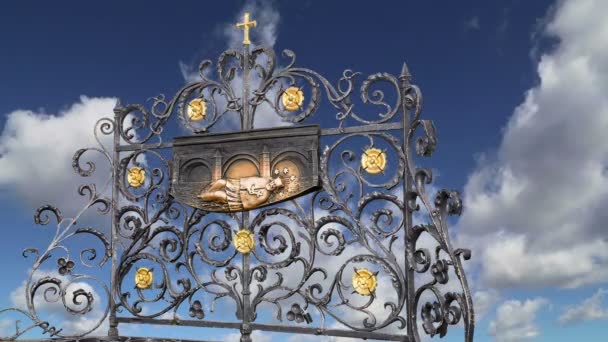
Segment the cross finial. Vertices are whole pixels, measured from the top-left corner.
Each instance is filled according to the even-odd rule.
[[[246,45],[252,44],[249,38],[249,29],[255,27],[256,27],[257,23],[255,20],[251,21],[250,20],[250,13],[246,11],[244,15],[244,19],[243,23],[238,23],[237,22],[236,27],[240,29],[242,28],[244,31],[244,37],[243,44]]]

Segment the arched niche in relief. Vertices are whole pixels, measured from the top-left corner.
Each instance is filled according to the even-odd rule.
[[[188,183],[195,182],[209,182],[211,179],[211,170],[204,160],[199,158],[190,160],[183,165],[182,166],[180,172],[180,182],[184,182]]]
[[[237,179],[249,177],[256,177],[260,175],[259,165],[255,157],[248,155],[244,154],[240,154],[231,158],[231,159],[227,161],[224,168],[223,177],[225,179]]]

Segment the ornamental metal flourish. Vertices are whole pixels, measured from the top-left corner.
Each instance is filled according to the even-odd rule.
[[[230,49],[220,54],[214,74],[209,59],[200,63],[200,79],[183,87],[170,100],[163,95],[152,97],[150,106],[116,104],[113,118],[99,119],[93,132],[99,146],[76,151],[72,168],[82,177],[95,177],[99,154],[111,170],[107,180],[94,184],[83,184],[77,192],[85,198],[85,207],[72,218],[64,217],[59,209],[49,205],[42,206],[33,217],[38,225],[57,224],[56,232],[46,250],[26,249],[23,256],[35,259],[24,289],[27,308],[8,308],[0,313],[23,315],[6,339],[15,339],[37,327],[50,337],[89,336],[109,321],[109,339],[119,339],[119,325],[139,323],[240,329],[241,341],[250,341],[253,330],[401,341],[420,341],[422,334],[444,336],[450,326],[462,325],[465,341],[473,341],[474,317],[472,301],[462,262],[471,258],[470,250],[452,247],[447,229],[448,216],[461,214],[462,204],[457,190],[440,190],[433,196],[427,192],[433,176],[430,169],[416,167],[415,158],[432,156],[437,144],[433,121],[421,119],[422,96],[405,63],[398,77],[387,73],[374,73],[361,81],[358,100],[355,84],[362,78],[358,72],[345,70],[336,85],[314,70],[297,66],[295,53],[285,49],[280,63],[272,49],[261,47],[252,48],[246,41],[241,50]],[[240,131],[249,132],[261,122],[292,126],[319,123],[321,152],[318,164],[320,187],[311,193],[254,210],[228,213],[209,212],[180,203],[170,194],[172,135],[186,133],[194,136],[229,131],[236,122]],[[94,321],[85,331],[71,332],[40,316],[37,309],[46,302],[61,301],[67,313]],[[111,229],[79,226],[79,219],[92,210],[110,217]],[[67,246],[69,240],[85,235],[95,238],[100,244],[82,248],[77,259]],[[19,326],[24,317],[30,321],[29,326]],[[109,284],[105,276],[111,267]]]

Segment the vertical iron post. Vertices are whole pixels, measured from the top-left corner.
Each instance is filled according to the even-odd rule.
[[[110,307],[109,324],[109,328],[108,335],[112,341],[118,341],[118,321],[116,316],[115,289],[118,287],[116,275],[117,271],[117,230],[118,222],[117,211],[119,192],[118,183],[119,161],[120,129],[119,131],[122,109],[119,100],[114,108],[113,147],[112,170],[112,188],[111,217],[111,267],[110,294],[109,303]]]
[[[241,342],[252,342],[251,333],[252,331],[250,323],[252,320],[251,303],[250,294],[251,296],[250,285],[250,258],[249,253],[243,254],[243,275],[242,279],[243,311],[243,319],[240,331],[241,333]],[[250,53],[249,44],[243,42],[243,84],[242,107],[242,125],[241,130],[251,130],[253,127],[253,121],[250,116],[249,99],[249,87]],[[242,214],[242,225],[243,229],[249,229],[249,212],[245,210]]]
[[[411,155],[409,147],[408,136],[410,125],[410,110],[406,103],[406,96],[410,88],[411,75],[405,62],[404,63],[399,77],[402,102],[401,104],[403,112],[402,118],[403,126],[403,148],[406,166],[404,170],[403,193],[404,207],[403,211],[404,223],[405,264],[406,280],[406,289],[407,335],[415,341],[419,341],[415,326],[416,322],[415,292],[414,267],[414,247],[415,242],[410,240],[410,233],[412,229],[412,212],[409,205],[411,196],[412,186],[412,176],[409,169]]]

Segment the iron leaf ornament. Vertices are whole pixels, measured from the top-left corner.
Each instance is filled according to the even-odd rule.
[[[85,184],[76,191],[85,198],[82,211],[69,219],[51,205],[42,206],[33,217],[39,225],[56,224],[57,230],[46,250],[26,249],[23,254],[34,261],[25,288],[27,307],[0,310],[0,314],[20,315],[31,323],[26,326],[16,322],[14,333],[2,339],[13,340],[36,328],[48,337],[75,338],[90,335],[108,318],[110,339],[119,339],[120,324],[136,323],[232,328],[241,331],[241,341],[250,341],[254,330],[399,341],[420,341],[423,334],[444,336],[451,325],[464,324],[464,341],[473,341],[475,319],[471,295],[462,263],[471,257],[471,250],[453,247],[448,234],[448,216],[462,213],[462,202],[456,190],[442,190],[433,196],[426,191],[433,179],[430,169],[418,167],[413,157],[430,157],[437,147],[436,130],[431,120],[421,119],[422,95],[405,64],[398,76],[383,72],[365,76],[346,69],[335,84],[314,70],[297,66],[295,52],[284,49],[280,63],[273,49],[252,46],[249,33],[258,24],[247,14],[238,28],[244,30],[243,48],[226,50],[219,57],[214,71],[210,60],[200,62],[200,80],[183,86],[173,97],[154,96],[147,105],[116,103],[113,117],[100,119],[93,130],[99,146],[77,150],[71,165],[82,178],[96,175],[99,159],[108,164],[111,172],[101,184]],[[92,312],[100,313],[90,330],[74,335],[40,316],[36,306],[41,301],[62,303],[67,312],[77,317],[90,317]],[[263,105],[291,126],[275,130],[256,130],[253,124]],[[78,225],[82,214],[90,211],[109,216],[111,230]],[[100,242],[73,255],[67,247],[67,241],[85,235]],[[241,128],[236,132],[223,132],[220,123],[229,114],[237,117]],[[231,321],[214,318],[214,313],[220,304],[236,308]],[[173,137],[168,127],[176,122],[189,133],[187,137]],[[418,244],[424,232],[437,244],[433,250]],[[443,284],[456,283],[461,291],[444,291]],[[83,282],[93,285],[106,299],[96,297]],[[262,312],[272,313],[273,321],[262,320]],[[250,196],[266,196],[263,201],[250,201]],[[44,275],[48,268],[56,270],[57,276]],[[209,201],[217,201],[217,210],[210,210]],[[421,222],[414,225],[414,214]]]

